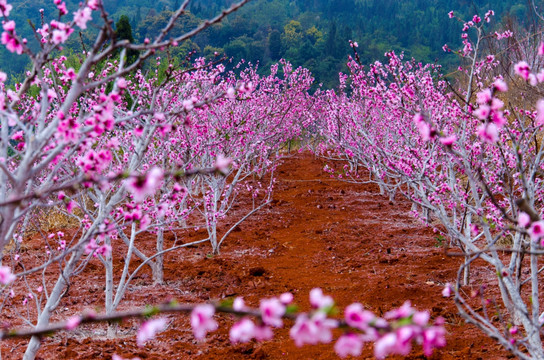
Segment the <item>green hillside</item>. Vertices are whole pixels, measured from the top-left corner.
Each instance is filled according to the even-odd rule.
[[[447,13],[453,9],[459,16],[469,19],[475,13],[483,14],[489,9],[496,10],[495,25],[506,18],[531,23],[530,2],[507,0],[496,1],[440,0],[254,0],[222,23],[201,34],[176,52],[181,57],[195,49],[195,56],[212,56],[215,52],[224,53],[235,62],[245,59],[254,63],[259,62],[263,67],[282,58],[310,69],[319,81],[328,87],[335,86],[338,72],[344,69],[347,56],[351,51],[348,40],[358,41],[361,60],[368,63],[381,59],[387,50],[404,51],[407,55],[423,62],[439,62],[447,66],[455,61],[454,56],[445,54],[441,48],[446,42],[453,48],[460,45],[460,24],[448,18]],[[128,17],[135,41],[142,41],[156,33],[166,22],[170,12],[180,4],[181,0],[105,0],[105,6],[116,22],[123,14]],[[38,46],[28,21],[40,25],[39,9],[43,7],[45,20],[56,18],[56,10],[51,0],[14,0],[12,15],[19,25],[18,31],[26,36],[34,47]],[[174,35],[189,29],[233,3],[233,0],[193,0],[190,4],[189,11],[175,28]],[[16,77],[21,75],[27,63],[24,57],[12,56],[3,47],[0,51],[0,68]],[[72,36],[64,51],[77,53],[81,51],[80,36]],[[75,9],[79,1],[68,0],[67,4],[70,11]],[[83,39],[91,39],[96,26],[83,35]]]

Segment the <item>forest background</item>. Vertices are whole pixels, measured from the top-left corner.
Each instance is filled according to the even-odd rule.
[[[383,59],[385,51],[405,52],[406,56],[424,63],[438,62],[448,71],[454,71],[458,62],[454,54],[445,52],[441,49],[446,42],[453,49],[459,48],[462,40],[459,35],[462,24],[448,19],[448,12],[453,9],[457,16],[468,21],[473,13],[482,14],[492,8],[496,13],[494,29],[536,28],[537,19],[534,14],[532,0],[501,0],[497,1],[463,0],[254,0],[216,26],[201,33],[169,54],[169,62],[181,63],[190,55],[210,58],[226,55],[228,68],[232,68],[242,59],[258,65],[265,73],[271,64],[283,57],[294,65],[308,68],[316,79],[315,86],[334,87],[338,84],[338,72],[347,71],[345,63],[350,52],[349,39],[358,42],[361,62],[366,64]],[[104,0],[105,7],[115,21],[119,37],[139,42],[156,33],[165,25],[173,9],[178,8],[182,0]],[[46,19],[54,18],[58,12],[52,0],[13,0],[12,19],[25,27],[18,27],[18,32],[28,40],[36,51],[40,44],[31,27],[41,27],[40,15],[36,10],[41,8]],[[189,9],[169,36],[177,36],[232,4],[235,0],[192,0]],[[4,47],[0,47],[0,68],[10,75],[9,83],[20,81],[29,66],[28,59],[8,52]],[[72,36],[62,51],[77,70],[78,56],[96,35],[98,28],[91,26],[79,36]],[[67,0],[68,11],[75,11],[80,1]]]

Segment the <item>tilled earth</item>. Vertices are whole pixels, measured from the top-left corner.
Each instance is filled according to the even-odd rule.
[[[333,295],[340,309],[356,301],[377,314],[382,314],[408,300],[419,310],[430,309],[433,318],[443,316],[446,320],[448,346],[434,353],[431,359],[501,359],[509,357],[497,344],[461,319],[451,299],[443,298],[440,293],[445,283],[455,278],[460,258],[447,256],[444,245],[432,230],[423,226],[410,215],[410,204],[399,198],[394,204],[379,194],[377,187],[369,184],[355,185],[332,179],[322,171],[324,163],[306,152],[287,158],[277,171],[277,183],[272,205],[253,216],[236,229],[225,242],[220,256],[208,256],[212,249],[206,244],[184,249],[168,255],[165,260],[165,285],[153,286],[148,268],[134,280],[122,304],[121,309],[160,303],[174,298],[182,302],[199,302],[243,295],[249,305],[256,306],[260,298],[275,296],[287,291],[293,292],[297,303],[304,310],[309,308],[308,293],[313,287],[321,287],[325,293]],[[228,340],[228,326],[235,320],[228,316],[219,316],[220,330],[209,335],[205,342],[194,341],[186,315],[167,315],[170,322],[167,330],[141,348],[136,345],[137,320],[128,320],[120,324],[117,338],[107,339],[104,325],[85,326],[73,332],[57,334],[44,340],[38,357],[42,359],[110,359],[114,353],[128,358],[157,359],[336,359],[332,345],[296,347],[288,335],[288,327],[277,331],[274,339],[268,342],[231,345]],[[54,320],[63,320],[78,309],[103,306],[104,269],[93,262],[77,280],[55,316]],[[3,359],[20,359],[27,342],[19,340],[2,343]],[[204,237],[203,231],[189,233],[182,240],[189,242]],[[408,359],[425,358],[419,346],[415,346]],[[153,249],[153,237],[139,239],[139,245]],[[488,273],[481,268],[479,277],[473,280],[477,287]],[[372,346],[367,344],[362,358],[372,358]],[[120,274],[122,267],[122,255],[116,269]],[[235,212],[242,213],[247,204],[242,204]],[[167,237],[167,245],[171,245],[175,239]]]

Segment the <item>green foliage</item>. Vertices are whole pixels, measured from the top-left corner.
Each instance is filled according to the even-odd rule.
[[[129,19],[127,15],[121,15],[119,19],[116,24],[116,29],[115,33],[118,40],[128,40],[130,43],[134,43],[134,38],[132,32],[132,27]],[[126,53],[126,61],[129,65],[133,63],[138,59],[139,53],[137,50],[129,49]]]
[[[334,87],[337,83],[338,71],[345,70],[346,57],[352,53],[348,40],[357,41],[360,46],[358,50],[362,63],[368,63],[383,59],[384,53],[389,50],[402,51],[419,61],[428,62],[438,61],[447,66],[453,62],[451,56],[442,52],[442,46],[447,42],[452,49],[460,46],[460,23],[448,18],[447,14],[451,9],[461,18],[469,21],[474,13],[482,15],[489,9],[494,9],[497,14],[494,27],[500,26],[497,22],[508,17],[515,18],[523,26],[532,21],[531,8],[527,4],[512,0],[485,1],[481,0],[311,0],[253,0],[221,23],[203,32],[185,44],[181,44],[181,51],[171,55],[183,58],[191,51],[196,49],[196,56],[214,57],[215,51],[233,58],[232,67],[241,59],[262,63],[261,69],[265,69],[272,63],[283,57],[292,62],[295,66],[306,66],[314,73],[317,83],[322,83],[327,87]],[[112,0],[104,2],[107,11],[116,21],[116,33],[118,38],[138,43],[157,34],[166,24],[171,14],[182,4],[181,0]],[[13,0],[14,9],[11,16],[17,23],[17,32],[28,39],[32,49],[38,50],[39,46],[27,19],[40,27],[39,9],[43,8],[46,21],[54,19],[59,15],[52,1],[38,0],[31,2]],[[195,27],[204,19],[217,15],[221,10],[231,5],[235,0],[191,0],[188,11],[178,21],[169,36],[178,36]],[[12,83],[21,77],[28,63],[25,57],[10,54],[0,45],[0,69],[10,75]],[[90,47],[97,30],[97,26],[90,26],[80,36],[73,35],[65,45],[63,50],[67,54],[81,53],[83,46]],[[69,14],[76,10],[80,1],[67,0]],[[132,63],[138,55],[134,52],[127,52],[127,60]],[[73,67],[77,70],[78,64],[75,58],[70,60]],[[94,15],[96,24],[100,24],[98,13]],[[537,0],[537,6],[541,6],[544,0]]]
[[[277,30],[272,30],[270,33],[268,40],[269,53],[271,60],[277,60],[281,58],[282,52],[281,33]]]
[[[447,243],[445,237],[441,235],[438,235],[436,238],[436,242],[435,247],[439,248],[441,247],[445,247]]]

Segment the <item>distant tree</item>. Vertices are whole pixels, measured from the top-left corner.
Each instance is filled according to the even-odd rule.
[[[247,59],[249,55],[249,51],[247,45],[245,41],[241,39],[235,39],[227,44],[224,48],[226,55],[230,57],[234,57],[235,60]]]
[[[142,16],[141,18],[141,10],[139,6],[138,6],[136,10],[135,21],[135,27],[138,25],[141,20]]]
[[[336,44],[337,36],[337,26],[335,20],[330,23],[329,33],[328,31],[327,38],[325,48],[326,54],[330,56],[336,57],[337,51],[337,42]]]
[[[118,40],[129,40],[132,44],[134,41],[131,24],[127,15],[121,15],[119,19],[116,24],[116,36]],[[140,53],[136,50],[130,49],[126,51],[127,63],[132,64],[136,60]]]
[[[270,54],[270,56],[272,60],[276,60],[280,58],[281,56],[282,45],[281,40],[281,35],[279,31],[277,30],[273,30],[270,34],[269,36],[268,43]]]
[[[300,22],[293,20],[291,20],[288,24],[284,26],[284,31],[281,36],[281,40],[283,48],[286,51],[292,48],[301,46],[301,41],[303,37],[302,27]]]
[[[314,26],[305,31],[306,36],[311,42],[314,45],[320,41],[323,37],[323,33]]]
[[[134,39],[132,33],[132,27],[131,27],[129,19],[127,15],[121,15],[119,19],[116,24],[116,35],[118,39],[130,40],[129,41],[134,43]]]

